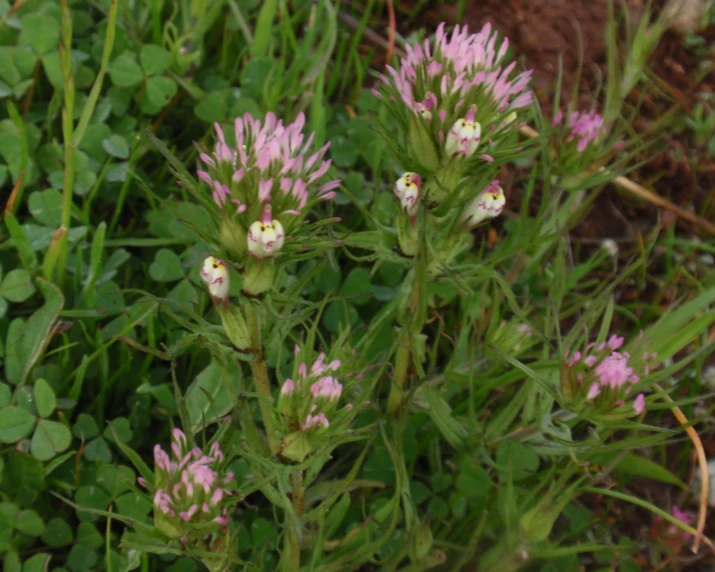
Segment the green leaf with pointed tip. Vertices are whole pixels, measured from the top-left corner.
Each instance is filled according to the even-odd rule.
[[[227,368],[223,368],[214,361],[199,374],[186,392],[186,402],[191,430],[194,434],[207,425],[225,416],[233,407],[232,395],[236,395],[239,387],[240,371],[233,360],[227,360]]]

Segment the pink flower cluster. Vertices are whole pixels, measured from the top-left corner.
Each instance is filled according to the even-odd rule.
[[[186,435],[176,427],[172,433],[173,437],[171,448],[173,459],[157,444],[154,449],[155,468],[156,472],[155,479],[154,508],[166,518],[170,518],[178,523],[215,523],[220,526],[227,526],[228,522],[227,510],[222,501],[232,493],[224,487],[233,480],[233,473],[224,471],[223,466],[225,458],[218,442],[212,444],[208,455],[204,454],[198,447],[188,450]],[[148,487],[147,483],[140,479],[140,484]]]
[[[476,150],[482,133],[505,126],[504,118],[511,112],[529,105],[532,100],[532,94],[528,87],[533,72],[526,71],[512,77],[515,61],[502,68],[508,47],[508,40],[504,38],[497,50],[497,34],[488,22],[477,34],[469,34],[467,27],[456,26],[450,37],[445,31],[445,23],[441,23],[436,32],[433,46],[428,39],[422,44],[406,47],[407,56],[400,61],[399,71],[387,65],[389,76],[380,76],[384,85],[380,91],[373,89],[373,94],[382,99],[395,102],[398,96],[407,108],[430,122],[435,118],[439,119],[438,138],[443,145],[448,132],[452,134],[452,141],[446,141],[452,150],[448,155],[457,154],[470,155]]]
[[[318,200],[326,200],[335,197],[334,189],[341,183],[336,179],[323,184],[311,195],[311,190],[327,172],[331,161],[322,159],[330,146],[329,142],[315,153],[309,155],[314,137],[314,132],[304,141],[305,116],[301,112],[294,122],[286,125],[269,111],[263,123],[248,113],[234,121],[236,148],[229,145],[219,124],[214,124],[218,139],[213,154],[200,153],[200,159],[206,166],[206,170],[198,170],[197,175],[210,187],[215,203],[224,208],[230,204],[235,204],[235,212],[242,213],[247,211],[251,215],[246,226],[259,219],[265,205],[271,204],[274,218],[284,215],[299,216],[313,196]]]
[[[651,529],[651,534],[653,538],[661,540],[673,548],[678,548],[679,545],[686,542],[692,538],[691,534],[681,529],[676,525],[666,521],[658,514],[654,520]],[[692,526],[693,522],[692,516],[688,513],[673,505],[670,511],[671,516],[688,526]]]
[[[577,371],[576,378],[579,386],[587,388],[586,399],[599,405],[606,406],[624,406],[626,398],[631,394],[632,386],[642,380],[631,363],[631,355],[627,352],[618,352],[624,342],[624,338],[613,335],[607,340],[599,344],[589,343],[583,353],[579,351],[567,352],[564,357],[566,368]],[[644,394],[639,393],[631,403],[635,414],[641,414],[645,409],[646,404]],[[656,359],[657,355],[644,352],[643,359],[643,374],[647,375],[649,371],[648,360]]]
[[[578,145],[576,147],[579,152],[583,152],[591,142],[595,141],[600,137],[604,123],[603,117],[594,110],[586,112],[573,111],[569,116],[567,141],[570,142],[576,140]],[[563,119],[563,113],[560,109],[555,116],[552,125],[555,126],[559,125]]]
[[[340,360],[333,360],[326,364],[326,354],[321,352],[309,370],[305,362],[301,362],[297,369],[296,380],[286,379],[281,388],[279,408],[293,417],[297,419],[300,429],[304,431],[314,427],[322,427],[327,428],[330,424],[326,414],[331,409],[343,393],[343,385],[331,374],[340,368],[341,364]],[[296,358],[301,353],[300,347],[296,344],[295,349]]]

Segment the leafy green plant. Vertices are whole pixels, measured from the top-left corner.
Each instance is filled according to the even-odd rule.
[[[596,249],[572,232],[609,182],[632,166],[642,143],[631,131],[627,95],[648,78],[642,71],[663,29],[648,14],[638,21],[618,58],[615,19],[610,28],[609,80],[593,109],[568,108],[562,122],[549,127],[532,97],[528,73],[505,70],[511,59],[496,31],[413,33],[407,56],[386,71],[363,40],[381,25],[383,5],[372,1],[346,19],[353,7],[329,2],[221,1],[29,0],[0,6],[0,186],[5,208],[0,229],[0,549],[4,570],[388,570],[568,570],[580,567],[638,569],[645,553],[641,537],[621,521],[650,526],[649,562],[665,566],[686,551],[698,527],[685,434],[669,417],[673,399],[698,429],[713,409],[701,372],[713,350],[714,290],[710,243],[690,241],[676,227],[646,229],[636,240]],[[705,103],[684,121],[705,150],[711,116]],[[534,124],[543,135],[526,141],[517,128]],[[672,503],[651,494],[649,480],[668,490]],[[465,45],[482,47],[461,63],[457,52]]]

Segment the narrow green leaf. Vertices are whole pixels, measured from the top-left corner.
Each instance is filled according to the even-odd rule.
[[[29,270],[36,268],[38,264],[36,255],[27,236],[14,215],[11,213],[5,213],[5,222],[9,233],[14,245],[18,252],[22,263],[25,268]]]
[[[420,393],[426,400],[429,405],[428,413],[443,436],[454,448],[459,448],[464,445],[468,435],[467,429],[452,416],[451,409],[445,400],[434,391],[427,383],[423,383],[417,390],[415,397],[418,397]]]
[[[254,33],[254,40],[250,50],[253,57],[261,57],[269,55],[269,48],[272,32],[274,27],[273,25],[279,4],[278,0],[267,0],[262,3]]]
[[[114,435],[114,442],[131,462],[147,483],[154,483],[154,475],[148,465],[144,462],[139,454],[124,443],[118,438],[113,427],[110,426],[111,430]]]

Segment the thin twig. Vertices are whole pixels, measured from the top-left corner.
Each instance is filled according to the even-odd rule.
[[[713,546],[709,539],[703,537],[703,533],[706,521],[709,491],[709,478],[706,455],[701,441],[698,434],[690,424],[687,418],[679,407],[673,404],[670,408],[672,412],[678,421],[684,428],[687,434],[693,443],[696,451],[700,470],[701,485],[698,523],[692,549],[693,553],[697,553],[701,542],[704,539],[706,543],[712,550]],[[665,400],[674,404],[673,398],[655,383],[654,387]]]
[[[388,16],[388,22],[389,26],[388,31],[388,44],[385,59],[387,65],[391,63],[395,47],[396,25],[396,20],[394,6],[392,0],[387,0]]]
[[[657,206],[669,210],[684,219],[702,228],[711,234],[715,236],[715,225],[693,213],[690,212],[678,206],[657,194],[636,183],[624,176],[618,176],[612,181],[622,189]],[[521,133],[530,138],[534,138],[539,136],[538,132],[528,125],[525,125],[520,128]]]

